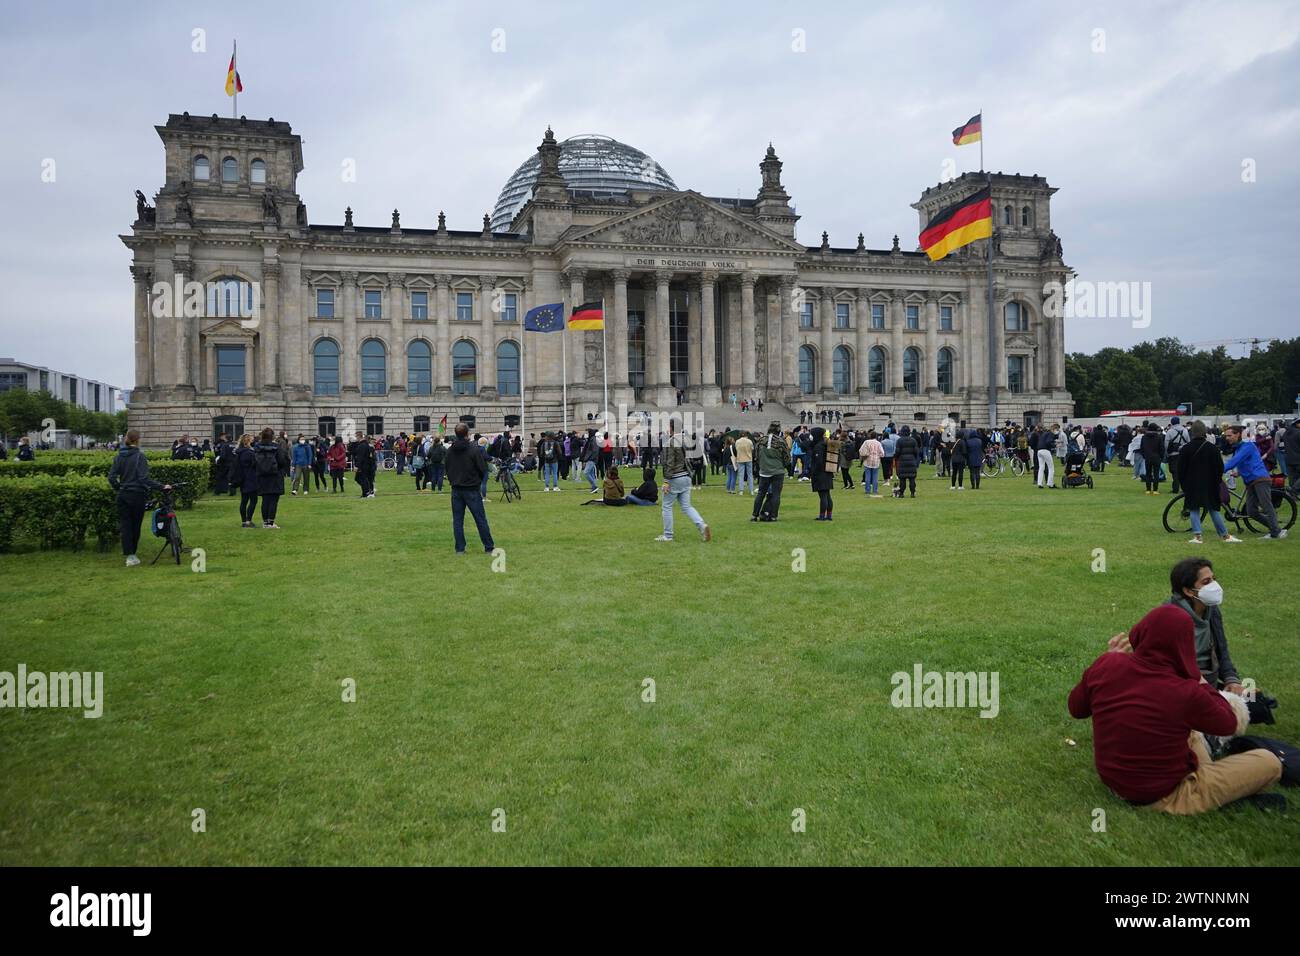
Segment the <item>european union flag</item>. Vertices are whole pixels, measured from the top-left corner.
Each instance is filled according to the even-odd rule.
[[[564,327],[562,303],[554,303],[535,307],[527,312],[524,319],[524,331],[546,332],[562,332]]]

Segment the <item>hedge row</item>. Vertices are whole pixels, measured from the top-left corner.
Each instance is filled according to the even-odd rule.
[[[0,486],[15,480],[33,477],[78,477],[94,479],[100,487],[112,494],[106,480],[114,455],[104,455],[91,459],[86,456],[60,457],[59,453],[49,453],[27,462],[12,460],[0,462]],[[176,489],[175,500],[178,507],[188,508],[209,489],[211,480],[211,466],[209,461],[172,461],[168,459],[149,461],[151,478],[165,484],[186,484]]]
[[[0,480],[0,551],[8,551],[15,537],[32,539],[43,548],[70,546],[80,549],[90,534],[96,536],[103,551],[117,535],[116,495],[102,478],[76,475],[37,475]]]

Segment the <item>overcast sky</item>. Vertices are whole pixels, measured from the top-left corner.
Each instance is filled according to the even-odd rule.
[[[130,231],[136,187],[152,197],[163,181],[163,150],[153,128],[172,112],[231,113],[223,87],[232,38],[239,40],[240,113],[290,122],[303,139],[305,169],[297,184],[313,223],[339,223],[348,204],[358,224],[388,225],[395,206],[407,227],[432,226],[443,208],[450,228],[478,229],[509,174],[532,153],[549,123],[560,139],[586,131],[607,134],[649,153],[684,187],[710,195],[754,197],[763,153],[770,140],[784,162],[784,182],[801,216],[799,240],[852,247],[860,230],[871,248],[916,247],[917,215],[909,206],[952,159],[960,172],[979,168],[979,146],[952,147],[949,132],[982,108],[990,169],[1043,175],[1058,189],[1051,214],[1068,263],[1085,280],[1151,282],[1151,326],[1139,331],[1126,319],[1080,319],[1067,322],[1067,351],[1089,351],[1173,334],[1188,342],[1297,334],[1295,245],[1300,145],[1300,3],[823,2],[806,11],[788,3],[574,3],[245,3],[47,3],[6,7],[0,50],[5,147],[1,151],[0,354],[128,387],[133,383],[130,257],[117,235]],[[341,181],[346,158],[356,160],[356,182]],[[205,30],[207,52],[193,52],[195,29]],[[55,160],[55,182],[41,182],[45,160]],[[1254,182],[1242,182],[1245,160],[1253,160]]]

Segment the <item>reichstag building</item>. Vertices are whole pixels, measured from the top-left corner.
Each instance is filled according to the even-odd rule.
[[[156,127],[165,152],[165,181],[152,200],[137,191],[137,217],[124,241],[133,254],[136,383],[128,407],[146,445],[165,446],[179,433],[206,435],[264,427],[328,435],[349,419],[371,433],[426,431],[440,419],[474,415],[480,431],[516,424],[522,409],[529,432],[584,420],[599,410],[606,381],[612,410],[718,406],[736,399],[764,399],[773,417],[834,408],[862,422],[937,422],[950,413],[982,424],[987,419],[992,362],[1000,417],[1019,421],[1068,415],[1062,318],[1044,316],[1044,284],[1070,277],[1049,219],[1052,189],[1041,175],[993,175],[994,235],[933,263],[920,251],[866,248],[860,233],[855,246],[802,245],[776,151],[768,145],[753,199],[714,198],[683,188],[648,155],[606,136],[584,135],[558,141],[549,128],[536,151],[510,176],[479,230],[449,229],[441,212],[435,228],[406,226],[395,209],[390,224],[373,225],[313,223],[295,182],[304,165],[301,139],[286,122],[184,115]],[[606,332],[524,333],[523,316],[535,304],[604,302]],[[914,205],[920,230],[934,213],[985,184],[980,174],[926,188]],[[996,322],[987,315],[987,255],[993,255]]]

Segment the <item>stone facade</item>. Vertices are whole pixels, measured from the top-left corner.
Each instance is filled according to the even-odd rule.
[[[996,369],[999,418],[1068,416],[1062,319],[1043,316],[1044,283],[1069,278],[1050,220],[1050,188],[1041,176],[993,175],[995,321],[991,348],[987,310],[987,240],[933,263],[915,251],[852,248],[801,245],[794,239],[797,216],[781,183],[781,163],[771,146],[760,163],[761,185],[754,200],[711,199],[693,191],[629,190],[625,196],[593,198],[570,190],[559,172],[559,145],[549,129],[538,149],[541,167],[532,196],[506,232],[448,230],[440,213],[437,228],[405,228],[397,209],[388,227],[354,226],[348,209],[342,226],[311,224],[295,182],[303,167],[301,140],[284,122],[181,115],[156,128],[165,146],[166,180],[152,203],[137,193],[137,220],[123,240],[134,256],[136,377],[129,417],[148,445],[165,445],[178,435],[270,427],[311,434],[350,424],[394,434],[474,414],[479,430],[498,429],[523,410],[526,431],[580,421],[599,408],[607,379],[611,409],[675,406],[679,389],[686,403],[706,408],[740,398],[763,398],[780,414],[826,407],[859,414],[859,420],[936,421],[950,413],[980,423],[988,418],[990,356]],[[604,301],[607,332],[523,333],[523,315],[534,305]],[[982,176],[968,175],[926,190],[915,205],[919,221],[985,183]]]

